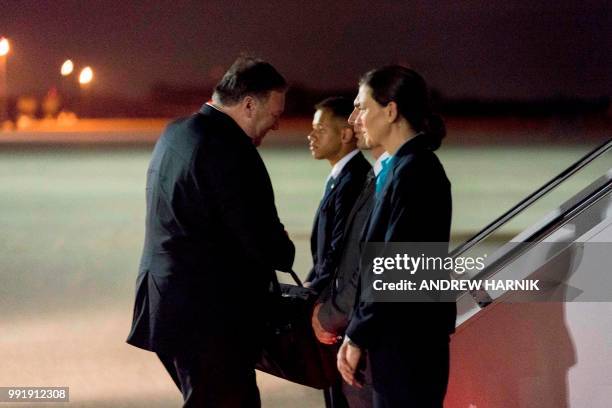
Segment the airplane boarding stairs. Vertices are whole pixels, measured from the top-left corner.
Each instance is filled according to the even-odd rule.
[[[578,161],[452,252],[453,257],[487,255],[485,268],[471,276],[465,273],[460,279],[509,280],[538,280],[540,291],[518,292],[498,290],[463,292],[457,300],[458,311],[457,328],[451,342],[451,373],[445,408],[540,408],[605,408],[612,407],[612,138]],[[494,237],[521,217],[525,220],[537,220],[508,242],[500,244]]]

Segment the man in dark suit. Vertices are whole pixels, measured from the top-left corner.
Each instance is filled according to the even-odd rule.
[[[351,100],[340,96],[326,99],[315,106],[312,132],[308,136],[313,157],[318,160],[327,160],[333,168],[325,184],[325,191],[315,217],[311,239],[311,249],[313,260],[313,266],[306,280],[308,286],[320,293],[332,283],[332,276],[338,264],[347,219],[355,201],[359,195],[371,166],[357,147],[357,142],[352,128],[347,121],[353,109]],[[346,407],[347,403],[342,393],[342,381],[324,393],[327,407],[341,408]],[[335,336],[331,336],[330,343],[335,342]],[[316,332],[319,327],[313,327]]]
[[[342,240],[347,218],[355,201],[359,195],[371,166],[356,146],[357,141],[352,128],[347,121],[353,109],[352,102],[348,98],[334,97],[326,99],[315,106],[316,110],[313,121],[313,130],[308,136],[310,150],[315,159],[328,161],[332,167],[331,173],[326,180],[324,194],[316,213],[311,236],[311,249],[313,260],[313,266],[306,280],[308,286],[318,292],[324,290],[330,283],[332,275],[337,266]]]
[[[362,129],[355,123],[356,108],[349,118],[348,123],[353,127],[357,143],[357,147],[362,150],[369,150],[375,161],[374,166],[369,172],[361,192],[347,218],[338,266],[332,278],[332,283],[321,293],[314,311],[312,320],[313,328],[318,339],[323,343],[332,344],[343,336],[350,320],[355,302],[359,280],[359,262],[361,257],[362,243],[364,229],[374,204],[374,197],[376,181],[382,167],[381,162],[389,156],[380,145],[369,146],[364,137]],[[350,408],[368,408],[372,406],[372,394],[370,370],[368,365],[364,364],[361,371],[363,380],[362,388],[355,387],[343,382],[342,390]]]
[[[269,130],[277,129],[279,118],[284,108],[286,81],[269,63],[253,58],[239,58],[216,86],[212,100],[192,116],[174,121],[166,129],[156,144],[148,170],[146,191],[147,207],[145,241],[138,277],[133,322],[127,343],[156,353],[182,393],[185,407],[260,407],[260,400],[255,378],[254,366],[261,347],[260,340],[269,305],[269,288],[277,270],[290,271],[296,251],[277,215],[271,183],[265,166],[256,148]]]

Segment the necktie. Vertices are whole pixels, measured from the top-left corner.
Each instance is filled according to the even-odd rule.
[[[364,189],[370,189],[370,191],[371,191],[376,179],[376,174],[375,176],[374,172],[372,168],[368,173],[364,184]]]
[[[325,194],[326,194],[333,189],[335,181],[335,178],[330,176],[326,184],[325,190]]]
[[[324,201],[327,196],[328,196],[335,186],[336,179],[335,178],[330,176],[326,184],[324,193],[322,201],[323,199]]]
[[[385,184],[389,171],[391,167],[390,165],[392,162],[392,156],[386,158],[381,161],[381,165],[382,167],[376,179],[376,185],[375,190],[377,199],[379,197]]]

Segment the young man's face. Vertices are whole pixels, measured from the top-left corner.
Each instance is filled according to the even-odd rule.
[[[339,121],[329,110],[321,109],[315,112],[312,124],[312,130],[308,136],[309,146],[312,156],[318,160],[324,159],[336,161],[341,152],[342,145],[341,136],[342,127],[340,126]]]
[[[266,100],[258,101],[253,121],[253,142],[256,147],[260,145],[262,140],[270,130],[278,130],[280,118],[284,110],[285,102],[285,92],[271,91],[269,96]]]

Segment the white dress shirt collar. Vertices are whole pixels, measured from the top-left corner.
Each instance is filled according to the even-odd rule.
[[[378,158],[375,163],[373,167],[374,172],[375,176],[379,176],[378,175],[382,169],[382,160],[386,159],[386,158],[390,157],[390,154],[388,152],[384,151]]]
[[[328,178],[332,177],[335,179],[337,179],[344,167],[359,151],[359,149],[355,149],[346,155],[341,159],[334,165]]]
[[[211,107],[220,112],[224,113],[224,112],[220,110],[222,109],[220,109],[212,104],[213,103],[207,102],[205,104]]]

